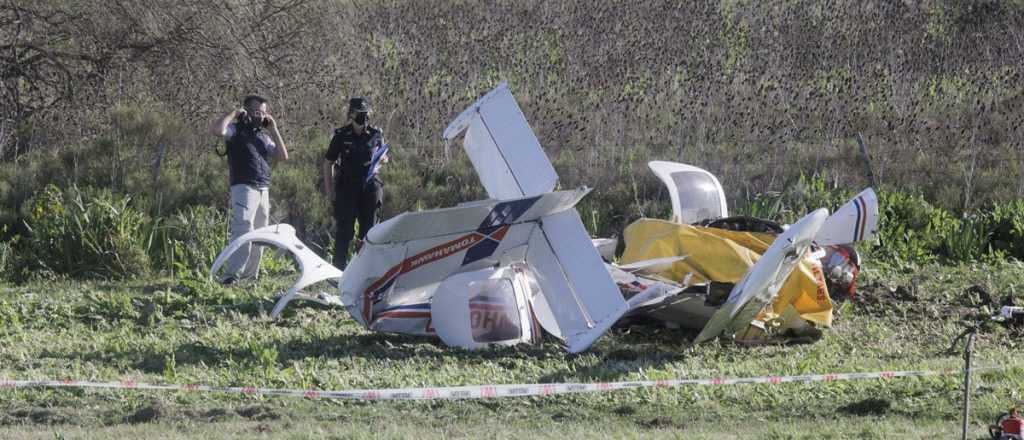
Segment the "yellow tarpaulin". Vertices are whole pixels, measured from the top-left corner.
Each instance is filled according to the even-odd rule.
[[[711,281],[736,284],[776,238],[771,234],[732,231],[714,228],[692,226],[653,219],[641,219],[628,226],[624,232],[625,249],[622,259],[623,264],[656,258],[686,255],[686,260],[674,263],[671,269],[661,275],[679,282],[692,272],[691,283]],[[832,307],[819,263],[804,258],[782,286],[772,308],[777,313],[782,313],[788,305],[792,305],[802,318],[821,326],[830,326],[832,319]]]

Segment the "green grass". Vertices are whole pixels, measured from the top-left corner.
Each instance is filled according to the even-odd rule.
[[[947,352],[950,342],[962,329],[959,322],[978,310],[961,293],[976,283],[998,298],[1020,286],[1024,265],[1009,263],[996,266],[928,266],[905,272],[866,270],[860,283],[867,301],[840,305],[835,325],[820,342],[811,345],[745,347],[716,343],[691,347],[692,332],[644,327],[612,331],[585,353],[570,356],[556,343],[470,352],[449,348],[431,340],[366,332],[347,317],[345,311],[304,304],[291,305],[281,320],[268,319],[269,297],[291,282],[284,276],[228,289],[203,281],[158,279],[114,283],[54,281],[0,288],[0,378],[132,379],[140,382],[327,389],[439,386],[498,383],[575,382],[693,377],[776,375],[906,369],[957,368],[963,364],[959,352]],[[34,389],[0,390],[0,438],[238,438],[266,435],[290,438],[408,437],[605,437],[746,438],[890,438],[953,437],[959,433],[960,379],[952,376],[847,382],[633,390],[600,394],[466,401],[410,402],[349,402],[199,393]],[[1019,360],[1020,340],[1003,327],[987,325],[977,338],[976,365],[1010,365],[1013,370],[976,375],[972,406],[972,438],[983,438],[985,426],[1003,409],[1024,399],[1024,363]],[[889,293],[896,286],[906,287],[898,294]]]

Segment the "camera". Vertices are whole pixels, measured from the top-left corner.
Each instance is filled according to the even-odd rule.
[[[243,124],[250,125],[254,122],[252,120],[249,116],[248,112],[243,110],[237,117],[236,121]],[[269,121],[267,118],[263,118],[260,125],[264,128],[268,127]]]

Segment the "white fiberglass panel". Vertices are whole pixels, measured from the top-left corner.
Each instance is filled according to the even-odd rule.
[[[505,199],[541,194],[554,190],[558,178],[551,164],[506,84],[503,83],[465,110],[445,131],[445,138],[450,140],[465,130],[464,147],[490,198]]]

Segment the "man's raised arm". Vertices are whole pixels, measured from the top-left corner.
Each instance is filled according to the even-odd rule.
[[[216,120],[212,123],[210,130],[211,134],[223,138],[226,134],[228,125],[245,111],[237,109],[223,117]]]

